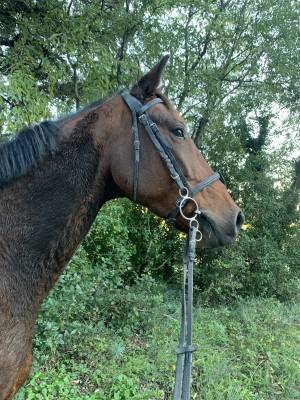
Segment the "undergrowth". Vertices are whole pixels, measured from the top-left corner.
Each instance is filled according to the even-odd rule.
[[[79,399],[100,400],[161,400],[171,399],[174,380],[176,342],[179,328],[179,294],[177,290],[146,275],[139,277],[134,285],[121,287],[108,279],[108,271],[90,262],[84,250],[80,249],[48,299],[43,305],[37,324],[34,342],[34,360],[30,378],[15,398],[19,400],[75,400]],[[195,306],[194,336],[199,348],[194,357],[193,382],[193,399],[215,400],[220,399],[237,400],[300,399],[300,304],[282,303],[274,299],[256,299],[252,300],[241,300],[230,306],[205,307],[200,304]]]

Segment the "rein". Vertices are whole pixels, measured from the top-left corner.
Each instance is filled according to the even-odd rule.
[[[134,202],[138,197],[138,187],[140,155],[141,150],[138,123],[143,126],[169,172],[171,177],[176,184],[179,190],[179,197],[177,198],[175,207],[169,214],[166,219],[168,223],[174,224],[179,215],[189,223],[189,231],[187,236],[183,258],[183,289],[181,311],[181,323],[179,341],[179,346],[177,350],[177,355],[176,372],[174,394],[173,400],[190,400],[190,394],[192,363],[192,354],[196,349],[192,342],[192,319],[193,297],[193,268],[195,257],[196,242],[202,240],[202,234],[199,228],[199,223],[198,219],[201,214],[198,204],[193,197],[198,193],[222,177],[216,172],[198,183],[194,186],[190,187],[172,149],[172,144],[162,135],[157,126],[152,120],[147,111],[153,106],[159,103],[163,103],[162,99],[156,98],[143,105],[139,100],[126,91],[121,94],[124,101],[130,109],[132,117],[132,127],[134,151],[133,195]],[[191,217],[184,214],[184,207],[189,202],[193,202],[195,207],[194,213]]]

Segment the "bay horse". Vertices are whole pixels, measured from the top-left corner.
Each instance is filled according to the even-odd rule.
[[[26,128],[13,140],[0,145],[0,400],[10,400],[27,378],[32,361],[32,338],[37,314],[41,303],[55,283],[89,229],[102,205],[108,200],[123,196],[133,199],[134,173],[134,153],[132,134],[132,116],[130,110],[121,95],[117,93],[105,101],[94,103],[82,110],[54,122],[48,121]],[[155,99],[159,99],[148,112],[162,134],[180,165],[187,182],[193,185],[212,174],[212,170],[189,137],[185,134],[186,128],[183,120],[169,100],[162,93],[159,88],[160,79],[167,60],[167,55],[132,87],[130,94],[143,105]],[[199,222],[203,237],[199,246],[213,247],[231,243],[235,238],[243,221],[243,214],[232,199],[221,181],[217,179],[194,197],[201,211]],[[147,207],[159,216],[166,217],[174,207],[178,194],[178,190],[157,150],[147,135],[144,127],[140,126],[140,155],[137,202]],[[189,229],[184,219],[179,214],[175,220],[175,226],[185,232]],[[186,204],[186,213],[192,212],[193,205]]]

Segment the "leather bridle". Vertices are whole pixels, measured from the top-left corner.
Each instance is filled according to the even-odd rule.
[[[147,112],[150,108],[159,103],[163,103],[162,98],[155,98],[143,105],[136,97],[132,96],[129,92],[125,91],[121,95],[124,101],[130,109],[132,117],[132,128],[134,143],[134,166],[133,189],[133,200],[136,201],[138,196],[138,191],[139,169],[141,146],[138,126],[138,122],[144,127],[150,139],[154,145],[163,161],[170,173],[171,178],[174,180],[179,189],[180,197],[177,198],[175,207],[166,218],[167,222],[174,223],[180,212],[180,205],[183,195],[188,195],[188,199],[193,197],[198,193],[216,181],[222,178],[221,176],[217,171],[192,187],[188,183],[179,163],[177,160],[172,148],[172,144],[162,135],[157,126],[152,120]],[[186,200],[182,207],[186,204],[188,200]]]
[[[122,98],[129,108],[132,116],[132,126],[134,149],[133,198],[135,202],[138,198],[138,187],[140,155],[141,149],[138,122],[144,127],[148,135],[158,152],[165,165],[169,171],[171,177],[175,182],[179,190],[179,197],[177,198],[175,207],[169,214],[166,219],[169,223],[174,223],[179,215],[189,222],[189,231],[187,237],[183,258],[183,290],[181,312],[181,324],[177,354],[175,385],[173,399],[176,400],[190,400],[191,375],[192,361],[192,354],[196,349],[192,342],[192,318],[193,296],[193,266],[195,258],[195,254],[196,242],[202,240],[202,234],[199,228],[199,223],[198,219],[201,214],[199,206],[193,197],[214,182],[222,178],[220,174],[216,172],[191,187],[188,182],[173,151],[171,143],[162,135],[157,126],[152,120],[147,111],[153,106],[159,103],[163,103],[162,99],[155,98],[143,105],[139,100],[126,91],[121,93]],[[195,207],[192,217],[184,214],[184,207],[188,202],[193,202]]]

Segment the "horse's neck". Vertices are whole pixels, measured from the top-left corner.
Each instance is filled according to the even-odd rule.
[[[105,175],[105,169],[101,164],[101,157],[95,147],[91,135],[78,136],[63,143],[57,154],[49,160],[44,162],[41,167],[10,185],[3,191],[0,206],[0,248],[1,252],[0,267],[2,286],[0,281],[0,299],[5,287],[9,292],[4,295],[9,296],[10,300],[18,302],[22,296],[22,307],[36,307],[46,295],[57,279],[90,227],[101,205],[111,196],[109,184]]]

